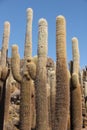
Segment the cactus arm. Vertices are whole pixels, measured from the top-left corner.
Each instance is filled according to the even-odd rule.
[[[72,47],[73,61],[73,73],[77,73],[78,75],[79,71],[79,56],[80,58],[79,54],[78,41],[79,40],[75,37],[73,37],[72,40]]]
[[[36,64],[34,62],[30,61],[31,62],[27,62],[27,66],[28,72],[30,76],[33,80],[35,80],[36,74]]]
[[[27,20],[26,31],[25,44],[24,57],[26,60],[27,58],[32,56],[32,26],[33,14],[33,10],[30,8],[28,8],[27,11]]]
[[[8,46],[10,33],[10,23],[6,21],[4,24],[4,28],[3,39],[2,43],[1,56],[1,62],[0,63],[2,67],[5,67],[6,65],[7,56]]]
[[[18,52],[18,46],[17,45],[13,45],[12,48],[12,52],[11,65],[12,72],[14,79],[20,83],[22,79],[21,75],[20,74],[20,58]]]
[[[9,75],[10,71],[11,70],[7,67],[3,67],[5,68],[2,68],[1,80],[4,81],[6,80]]]
[[[79,86],[79,84],[78,75],[75,73],[73,73],[72,76],[72,84],[74,89]]]

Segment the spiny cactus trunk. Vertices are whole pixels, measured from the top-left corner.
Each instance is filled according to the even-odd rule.
[[[26,77],[22,79],[21,86],[21,93],[20,97],[21,95],[20,104],[20,130],[31,130],[31,84],[32,84],[30,79],[28,79],[30,80],[26,79]]]
[[[78,40],[77,38],[73,38],[72,41],[73,56],[73,71],[71,85],[71,129],[74,130],[81,130],[82,128],[82,102],[81,91],[81,87],[79,81],[79,74],[78,76],[79,72],[79,53],[78,44]]]
[[[4,123],[3,130],[6,130],[6,125],[8,121],[9,116],[9,112],[10,98],[11,92],[10,85],[11,81],[10,83],[10,76],[7,80],[6,84],[6,88],[5,99],[5,105],[4,112],[5,110],[4,115]]]
[[[31,84],[31,79],[29,75],[28,76],[28,72],[25,67],[25,70],[23,70],[23,73],[21,77],[20,72],[20,58],[18,52],[18,48],[15,44],[12,48],[12,61],[11,59],[12,63],[12,72],[15,80],[19,82],[21,86],[21,91],[20,89],[21,96],[20,103],[21,101],[20,108],[20,130],[31,130],[31,86],[32,82]],[[14,64],[15,62],[15,66]],[[26,65],[26,62],[25,63]]]
[[[62,16],[58,16],[56,20],[56,57],[57,55],[56,64],[56,97],[55,112],[55,123],[54,130],[66,130],[67,128],[68,115],[69,111],[69,82],[67,69],[66,54],[66,39],[65,18]]]
[[[15,44],[12,48],[12,58],[11,63],[12,61],[11,65],[12,63],[12,72],[15,80],[19,82],[21,86],[20,93],[21,93],[21,97],[20,102],[21,102],[20,107],[20,130],[31,130],[31,114],[32,116],[31,111],[31,94],[32,82],[32,78],[34,81],[36,74],[36,66],[31,60],[31,58],[26,60],[26,63],[25,61],[24,65],[22,73],[21,71],[22,75],[20,75],[20,58],[18,52],[18,48]]]
[[[5,83],[4,81],[3,86],[2,99],[0,102],[0,130],[3,130],[4,118],[4,113],[5,107],[4,105],[5,101],[5,97],[6,89],[5,91],[6,81]]]
[[[1,101],[0,99],[0,129],[3,130],[4,116],[5,105],[5,101],[6,87],[6,81],[8,74],[8,69],[6,65],[7,65],[7,57],[8,45],[9,41],[10,29],[10,23],[9,22],[5,22],[4,25],[3,42],[2,40],[1,58],[0,61],[0,75],[1,73],[0,77],[1,75],[0,80],[0,92],[1,90],[0,95],[1,93],[0,97]]]
[[[32,116],[31,121],[31,128],[34,129],[35,129],[36,125],[36,109],[35,105],[36,107],[35,102],[35,86],[32,80],[32,88],[31,101],[31,109],[32,113],[31,111]]]
[[[30,8],[28,8],[27,11],[27,20],[26,31],[25,44],[24,57],[26,60],[27,58],[32,56],[32,26],[33,14],[33,10]]]
[[[82,130],[82,106],[81,108],[82,104],[81,99],[82,101],[81,94],[81,89],[79,83],[77,87],[77,88],[72,90],[71,95],[72,99],[71,97],[71,129],[74,130]]]
[[[51,130],[51,112],[50,101],[51,103],[50,98],[50,84],[48,82],[46,86],[47,88],[47,95],[48,103],[47,101],[48,107],[48,124],[49,130]]]
[[[9,41],[10,29],[10,23],[9,22],[5,22],[4,25],[4,30],[2,44],[1,54],[0,61],[0,77],[2,74],[1,75],[2,71],[1,73],[2,69],[4,69],[4,67],[6,67],[7,62],[6,64],[7,58],[8,45]],[[0,100],[2,96],[3,87],[3,83],[4,82],[0,81]]]
[[[47,84],[46,70],[47,54],[47,23],[45,19],[40,19],[39,24],[39,30],[38,34],[39,32],[38,36],[39,40],[38,38],[38,60],[36,72],[36,88],[35,86],[36,90],[36,130],[48,130],[48,109],[47,105],[48,107],[47,101],[48,103],[47,98],[47,93],[46,82]]]
[[[54,130],[54,126],[55,114],[55,103],[56,89],[56,78],[54,70],[52,73],[51,71],[50,80],[50,103],[51,117],[51,126],[52,128],[50,129]]]

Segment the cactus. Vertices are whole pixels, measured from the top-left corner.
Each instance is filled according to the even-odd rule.
[[[0,63],[0,80],[1,78],[0,85],[1,83],[0,87],[0,92],[1,90],[0,94],[1,92],[0,99],[1,99],[2,91],[3,87],[2,89],[1,86],[3,86],[2,84],[2,80],[5,80],[7,75],[5,74],[7,74],[7,70],[8,68],[6,66],[7,62],[7,58],[8,46],[9,41],[10,29],[10,23],[6,21],[4,24],[4,30],[2,44],[1,54]],[[5,73],[5,71],[6,71],[6,72]]]
[[[47,55],[47,44],[48,40],[47,42],[48,37],[47,26],[47,21],[44,19],[40,19],[39,22],[38,40],[38,59],[36,71],[36,79],[35,83],[36,87],[35,86],[36,90],[36,130],[47,130],[48,128],[48,114],[47,93],[46,83],[47,83],[46,71]]]
[[[31,129],[31,94],[32,80],[30,74],[31,76],[33,71],[34,73],[34,70],[32,70],[37,68],[32,68],[35,66],[33,64],[33,67],[31,68],[30,67],[32,63],[31,60],[28,59],[25,63],[27,65],[23,65],[27,67],[25,68],[24,66],[25,70],[24,68],[21,76],[20,73],[20,67],[19,69],[20,65],[20,60],[18,52],[18,47],[15,45],[13,45],[12,48],[12,57],[11,61],[12,67],[12,71],[14,79],[19,82],[21,86],[21,91],[20,89],[21,93],[20,106],[20,130],[26,130],[24,129],[29,130]],[[31,73],[29,70],[29,69],[31,69]],[[33,75],[32,77],[34,78]]]
[[[70,117],[70,100],[69,103],[69,108],[68,119],[67,126],[67,130],[71,130],[71,126]],[[68,70],[68,74],[69,82],[69,87],[71,86],[71,76],[70,72],[72,70],[72,60],[70,63],[70,71]],[[70,92],[70,88],[69,88],[69,92]],[[69,94],[70,97],[70,93]]]
[[[54,125],[55,115],[55,103],[56,89],[56,80],[55,71],[53,71],[55,70],[51,71],[50,80],[50,102],[51,116],[51,124],[52,130],[54,129]]]
[[[27,11],[27,20],[26,31],[25,44],[24,57],[25,59],[32,56],[32,26],[33,14],[33,10],[30,8],[28,8]]]
[[[72,82],[71,91],[71,129],[74,130],[81,130],[82,128],[82,104],[81,99],[82,101],[81,94],[81,85],[80,87],[78,72],[79,74],[79,55],[78,42],[77,38],[74,37],[72,40],[72,44],[73,56],[73,68],[72,79],[71,84]]]
[[[31,27],[32,23],[31,25],[32,19],[32,9],[28,8],[30,9],[27,9],[27,24],[26,39],[25,46],[24,59],[24,63],[23,68],[21,74],[20,71],[20,57],[18,53],[18,47],[15,45],[12,46],[12,56],[11,61],[12,67],[12,71],[14,79],[19,82],[21,86],[20,90],[21,95],[19,96],[21,96],[20,103],[20,130],[31,130],[31,120],[32,116],[31,111],[31,94],[32,84],[32,80],[34,80],[36,75],[36,66],[31,57],[32,53],[31,55],[32,50],[31,35],[32,28]],[[28,35],[29,32],[29,37]]]
[[[2,47],[1,52],[0,67],[0,129],[3,129],[4,117],[5,106],[6,102],[5,104],[6,89],[6,80],[8,76],[9,72],[9,69],[7,65],[7,57],[8,47],[10,32],[10,23],[6,21],[4,24],[4,31],[3,36]]]
[[[66,27],[65,18],[62,16],[58,16],[56,19],[56,94],[55,109],[55,119],[54,130],[66,130],[67,128],[68,117],[69,109],[69,81],[68,76],[66,56]]]
[[[6,130],[6,125],[8,121],[9,115],[9,111],[10,101],[11,91],[11,87],[10,89],[11,85],[11,72],[6,82],[6,88],[5,101],[4,114],[4,123],[3,130]]]
[[[73,62],[73,73],[75,73],[79,74],[79,60],[80,56],[79,55],[78,43],[78,39],[75,37],[73,37],[72,40],[72,48]]]
[[[31,101],[32,99],[31,104],[31,108],[32,110],[31,115],[32,113],[31,122],[31,127],[33,130],[36,126],[36,114],[35,101],[35,86],[33,81],[32,84],[32,90]]]
[[[6,21],[4,24],[4,28],[3,39],[2,43],[1,56],[0,64],[3,68],[4,66],[5,68],[7,61],[6,62],[7,59],[8,45],[9,41],[10,31],[10,23]]]

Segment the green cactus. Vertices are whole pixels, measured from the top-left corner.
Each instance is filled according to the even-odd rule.
[[[69,81],[67,65],[66,50],[66,27],[65,18],[62,16],[58,16],[56,19],[56,97],[55,112],[55,121],[54,130],[66,130],[67,128],[68,117],[69,109]]]
[[[5,107],[6,101],[5,103],[6,91],[6,80],[9,74],[9,69],[7,63],[7,57],[8,47],[10,32],[10,23],[6,21],[4,24],[4,30],[2,44],[1,54],[0,65],[0,129],[2,130],[3,128],[3,124],[5,119],[4,118]]]
[[[71,82],[72,83],[71,86],[71,129],[74,130],[81,130],[82,128],[82,102],[81,91],[81,87],[79,81],[79,75],[78,77],[79,71],[79,55],[78,42],[77,38],[74,37],[72,40],[72,44],[73,56],[73,70]]]
[[[35,83],[36,87],[35,85],[36,93],[36,130],[47,130],[48,128],[48,114],[47,93],[46,83],[47,83],[46,71],[47,55],[47,48],[48,36],[47,27],[48,29],[47,25],[47,21],[44,19],[40,19],[39,22],[38,40],[38,59],[36,71],[36,79]]]

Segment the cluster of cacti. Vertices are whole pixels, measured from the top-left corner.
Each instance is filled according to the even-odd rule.
[[[83,127],[87,129],[87,68],[81,72],[80,67],[78,43],[78,40],[75,36],[72,40],[72,52],[73,58],[70,64],[70,69],[68,69],[67,61],[66,48],[66,22],[65,17],[61,15],[56,17],[56,64],[53,59],[52,59],[47,56],[48,50],[48,25],[47,20],[43,18],[39,19],[38,32],[37,56],[32,57],[32,31],[33,11],[31,8],[27,8],[27,15],[26,32],[25,36],[24,57],[22,60],[18,52],[18,47],[16,44],[12,45],[12,53],[11,58],[7,57],[9,38],[10,30],[10,26],[9,22],[5,22],[2,46],[0,57],[0,130],[82,130]]]

